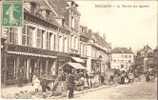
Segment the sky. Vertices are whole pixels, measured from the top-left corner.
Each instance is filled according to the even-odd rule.
[[[156,46],[157,40],[157,27],[158,3],[156,0],[154,1],[118,1],[96,0],[75,0],[78,5],[79,5],[78,9],[81,14],[80,21],[81,19],[80,24],[86,26],[91,29],[95,32],[99,32],[100,36],[101,35],[105,34],[107,42],[111,43],[112,47],[125,47],[129,48],[130,47],[134,50],[138,50],[142,48],[143,48],[143,46],[147,44],[153,48],[157,47]]]

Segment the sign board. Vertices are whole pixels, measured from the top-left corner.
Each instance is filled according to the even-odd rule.
[[[13,26],[17,27],[15,26],[19,27],[17,26],[22,26],[23,22],[23,4],[22,0],[4,0],[3,3],[2,8],[3,6],[2,15],[3,13],[2,20],[2,25],[5,26],[11,27]]]

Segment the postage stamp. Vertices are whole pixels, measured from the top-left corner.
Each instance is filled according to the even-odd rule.
[[[2,25],[5,26],[22,26],[23,18],[23,4],[20,2],[10,2],[7,1],[3,2],[3,16]]]

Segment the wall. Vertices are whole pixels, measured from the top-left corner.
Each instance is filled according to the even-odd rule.
[[[134,55],[132,54],[124,54],[114,53],[112,54],[111,63],[111,68],[113,68],[127,70],[129,67],[134,61]],[[122,64],[124,67],[125,68],[121,68]]]

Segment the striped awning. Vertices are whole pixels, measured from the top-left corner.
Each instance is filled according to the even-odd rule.
[[[32,53],[22,52],[11,51],[7,51],[7,53],[12,54],[20,55],[31,56],[38,57],[51,58],[58,58],[55,56],[45,55]]]
[[[66,65],[68,65],[76,69],[82,69],[86,70],[86,67],[85,67],[79,63],[77,63],[69,62],[65,64],[61,67],[66,67]]]
[[[78,57],[72,57],[72,59],[79,63],[84,63],[86,62],[82,59]]]

